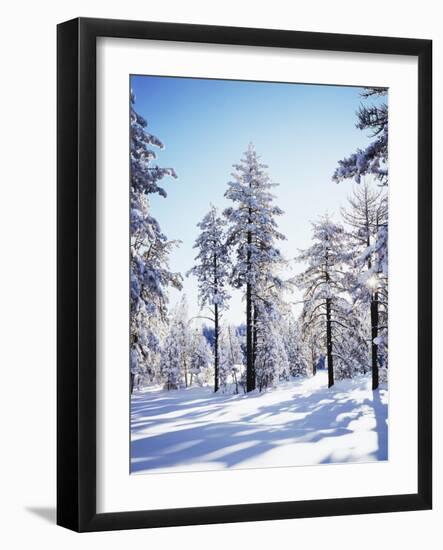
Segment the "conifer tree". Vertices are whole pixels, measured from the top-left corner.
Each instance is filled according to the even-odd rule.
[[[340,161],[332,179],[338,183],[344,180],[353,179],[359,184],[364,176],[372,177],[380,186],[387,186],[389,178],[388,163],[388,132],[389,120],[387,103],[384,99],[389,91],[385,88],[366,88],[362,94],[363,99],[373,98],[373,103],[369,105],[361,105],[357,114],[357,128],[369,132],[370,138],[374,138],[366,148],[355,153]],[[369,285],[373,287],[373,296],[371,302],[371,334],[373,389],[378,387],[378,357],[387,367],[387,333],[388,245],[388,233],[387,204],[385,200],[385,211],[377,223],[377,230],[374,241],[368,248],[367,256],[373,263],[371,269],[373,273],[368,276]]]
[[[192,339],[190,357],[190,384],[191,386],[196,379],[200,383],[200,377],[205,378],[204,375],[205,371],[210,367],[213,361],[213,355],[210,347],[206,339],[203,335],[200,330],[196,329],[194,333]]]
[[[161,333],[165,326],[168,300],[166,291],[168,287],[181,288],[181,276],[169,270],[169,255],[171,250],[177,243],[168,240],[162,232],[159,223],[150,213],[149,194],[156,193],[166,197],[166,192],[160,184],[164,177],[169,176],[176,177],[174,170],[169,168],[161,168],[155,163],[156,155],[152,147],[163,148],[161,141],[146,130],[148,124],[135,110],[135,98],[131,93],[130,130],[130,220],[131,236],[130,259],[130,310],[131,316],[130,329],[131,351],[130,379],[132,392],[135,374],[140,374],[152,377],[159,358]]]
[[[253,145],[251,143],[240,162],[234,165],[233,180],[229,182],[225,196],[235,204],[223,211],[229,223],[227,234],[227,244],[235,250],[235,259],[232,272],[231,282],[235,288],[245,288],[246,310],[246,340],[247,358],[246,381],[247,391],[255,390],[256,380],[255,363],[259,307],[258,302],[264,299],[259,293],[259,289],[265,290],[269,287],[282,285],[281,281],[276,274],[276,268],[282,261],[282,256],[275,243],[285,238],[278,230],[275,218],[283,213],[281,209],[273,204],[274,197],[269,190],[278,185],[272,182],[266,171],[267,166],[261,163]]]
[[[370,137],[375,139],[364,149],[359,149],[348,157],[338,162],[339,165],[333,175],[333,180],[337,183],[347,179],[353,179],[360,184],[362,176],[371,175],[378,181],[381,186],[386,186],[388,183],[388,107],[386,102],[382,100],[370,105],[361,105],[357,113],[357,120],[356,127],[362,130],[369,132]],[[363,99],[374,98],[385,98],[388,92],[387,88],[366,88],[362,93]]]
[[[215,207],[211,206],[210,210],[198,225],[201,231],[193,247],[199,251],[195,259],[196,265],[187,273],[195,275],[198,281],[199,295],[199,301],[202,308],[206,307],[209,309],[210,317],[214,324],[214,391],[217,392],[219,388],[219,336],[221,312],[226,309],[229,298],[227,287],[230,264],[228,249],[225,238],[225,229],[226,221],[219,216]]]
[[[223,328],[221,332],[220,345],[220,386],[224,392],[226,390],[229,378],[234,385],[234,392],[238,393],[239,380],[244,360],[243,352],[241,346],[237,333],[233,326],[230,325]]]
[[[181,349],[178,336],[177,326],[174,323],[170,328],[161,348],[160,365],[160,372],[164,383],[164,387],[168,390],[177,389],[180,387],[182,378],[181,363]]]
[[[308,371],[307,362],[302,351],[302,336],[300,332],[298,323],[291,314],[287,321],[283,331],[285,348],[289,365],[289,374],[293,377],[297,377],[306,376]]]
[[[331,221],[328,216],[324,216],[319,222],[313,224],[313,245],[300,253],[298,259],[308,264],[307,268],[298,278],[298,287],[304,291],[304,304],[301,316],[302,331],[309,330],[314,332],[318,338],[325,342],[328,371],[328,388],[334,384],[335,376],[342,377],[352,376],[357,360],[364,363],[365,341],[361,333],[361,326],[358,318],[346,295],[346,273],[344,269],[344,264],[349,258],[348,246],[345,240],[345,232],[342,226]]]
[[[387,197],[383,190],[375,190],[367,182],[355,187],[352,194],[348,199],[348,207],[342,210],[342,216],[348,227],[349,240],[352,248],[352,255],[351,272],[354,276],[354,280],[350,279],[349,285],[356,300],[369,308],[371,353],[372,389],[377,389],[379,382],[379,350],[380,328],[386,325],[387,307],[387,281],[376,251],[376,245],[380,243],[380,232],[387,224]],[[384,245],[380,249],[388,251]]]
[[[192,335],[190,328],[190,321],[188,317],[188,307],[186,297],[184,294],[175,308],[169,321],[168,331],[161,350],[161,373],[166,385],[167,389],[176,389],[183,384],[187,388],[190,382],[191,366]]]
[[[277,322],[271,318],[260,316],[260,327],[258,331],[258,336],[256,356],[256,372],[258,388],[260,392],[265,388],[276,385],[281,378],[288,379],[290,367],[285,346],[282,337],[281,328]]]

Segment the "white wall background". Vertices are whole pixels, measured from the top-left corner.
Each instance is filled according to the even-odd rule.
[[[437,156],[443,149],[440,127],[443,123],[443,107],[439,98],[443,97],[443,33],[438,0],[371,3],[355,0],[327,0],[304,2],[277,0],[261,4],[255,0],[225,0],[218,2],[167,0],[162,2],[101,0],[53,2],[28,0],[5,4],[2,9],[1,52],[2,82],[0,88],[0,183],[1,187],[0,218],[1,265],[0,272],[0,367],[1,371],[0,400],[0,543],[7,548],[42,547],[72,549],[81,545],[86,550],[103,544],[110,550],[136,544],[151,548],[223,548],[229,544],[240,548],[241,541],[256,549],[276,547],[325,548],[333,550],[414,547],[439,548],[442,540],[443,502],[442,478],[435,468],[435,502],[434,511],[334,518],[314,519],[77,535],[55,526],[55,133],[55,66],[56,59],[55,24],[77,16],[102,17],[277,28],[300,30],[430,38],[434,40],[434,189],[435,219],[442,204],[442,163]],[[435,465],[442,463],[441,400],[443,378],[439,369],[441,346],[437,341],[434,346],[435,392]],[[440,242],[442,222],[435,220],[435,280],[442,277]],[[434,288],[434,333],[437,338],[441,331],[441,290]]]

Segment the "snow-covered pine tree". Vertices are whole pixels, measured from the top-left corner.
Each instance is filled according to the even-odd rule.
[[[291,313],[289,305],[284,300],[284,292],[292,290],[293,281],[285,281],[278,279],[278,283],[270,284],[266,279],[260,281],[254,290],[254,318],[253,347],[255,358],[256,376],[260,391],[264,389],[269,385],[275,385],[279,379],[289,379],[290,373],[290,367],[283,339],[287,328],[287,319]],[[275,359],[279,358],[279,362]]]
[[[381,243],[380,229],[386,227],[388,210],[386,193],[381,189],[375,190],[365,181],[361,186],[355,186],[351,195],[348,199],[348,207],[342,210],[342,217],[348,227],[348,235],[352,250],[352,258],[349,282],[354,299],[369,309],[371,352],[372,388],[377,390],[379,383],[379,336],[380,328],[386,325],[387,307],[387,281],[376,252],[376,245]],[[383,244],[380,249],[387,252],[387,247]],[[382,332],[386,331],[382,328]]]
[[[368,106],[361,104],[357,114],[357,120],[356,127],[362,130],[368,130],[370,137],[375,138],[365,149],[359,149],[348,157],[338,162],[339,165],[333,175],[333,180],[338,183],[344,180],[353,178],[357,183],[360,183],[362,176],[371,175],[383,186],[388,185],[388,106],[386,102],[382,100]],[[361,95],[364,99],[373,98],[383,98],[387,96],[388,90],[385,88],[365,88]]]
[[[220,338],[220,387],[222,391],[226,391],[229,378],[234,385],[234,392],[238,394],[238,390],[244,359],[243,350],[242,352],[240,340],[234,327],[230,325],[222,328]]]
[[[160,149],[164,149],[164,145],[160,139],[147,131],[147,121],[139,114],[135,111],[135,96],[131,91],[130,104],[130,154],[131,176],[131,190],[145,194],[157,193],[166,198],[166,192],[163,187],[159,184],[165,176],[177,177],[173,168],[162,168],[154,163],[157,157],[155,152],[151,147],[156,147]]]
[[[291,313],[283,331],[284,338],[283,336],[289,367],[289,374],[293,377],[297,377],[306,376],[308,371],[306,360],[302,352],[302,340],[298,324]]]
[[[196,263],[188,273],[196,276],[198,283],[200,308],[208,307],[210,318],[214,324],[214,391],[217,392],[219,388],[219,332],[221,313],[226,308],[229,296],[227,289],[230,266],[229,254],[225,238],[225,219],[218,216],[217,210],[212,204],[210,210],[204,217],[201,222],[197,224],[201,231],[193,247],[199,250],[195,259]]]
[[[167,389],[176,389],[182,384],[186,387],[189,385],[192,339],[188,316],[188,307],[185,294],[174,310],[169,321],[168,331],[161,349],[160,367],[162,376]]]
[[[210,347],[206,339],[199,329],[195,329],[192,339],[190,358],[190,384],[191,386],[196,379],[201,385],[200,378],[206,378],[204,375],[206,370],[212,365],[214,358]]]
[[[229,182],[225,197],[233,202],[234,206],[225,209],[224,214],[229,223],[227,234],[227,244],[235,250],[236,260],[233,266],[231,284],[237,288],[245,288],[246,310],[247,391],[253,391],[256,385],[255,358],[256,353],[255,346],[257,339],[256,329],[258,321],[258,301],[263,298],[258,295],[259,288],[266,289],[270,286],[277,286],[282,284],[274,269],[283,261],[275,242],[285,238],[277,229],[276,217],[283,213],[281,209],[273,204],[274,196],[269,191],[278,184],[272,182],[266,171],[267,166],[261,163],[253,145],[251,143],[239,163],[234,165],[233,180]]]
[[[181,366],[181,350],[176,327],[174,324],[170,329],[162,345],[160,359],[160,371],[164,386],[167,390],[178,389],[181,384],[182,377]]]
[[[301,316],[301,331],[309,330],[314,331],[319,339],[325,342],[328,371],[328,388],[334,384],[335,375],[342,377],[352,376],[350,365],[355,365],[354,357],[359,354],[361,361],[365,344],[364,338],[359,338],[361,330],[358,317],[346,297],[345,281],[346,277],[343,267],[349,256],[343,227],[335,223],[326,215],[317,223],[313,223],[313,245],[299,254],[298,260],[308,263],[306,270],[298,276],[298,287],[304,291],[304,304]],[[348,354],[352,354],[352,363],[350,358]]]
[[[256,359],[256,375],[258,388],[260,392],[266,388],[277,384],[280,379],[288,379],[290,367],[286,350],[282,337],[281,327],[276,319],[266,315],[260,315],[260,320],[257,332]]]
[[[318,329],[318,324],[314,323],[308,324],[304,324],[303,320],[305,311],[308,306],[306,305],[299,319],[298,326],[300,337],[300,348],[302,360],[301,361],[302,365],[306,365],[306,372],[311,373],[314,377],[317,373],[317,369],[321,356],[321,350],[324,348],[322,339],[319,340],[318,334],[322,334],[322,331]]]
[[[365,150],[360,150],[339,162],[339,166],[335,171],[332,179],[337,183],[347,179],[353,179],[359,184],[363,176],[371,176],[382,186],[387,186],[389,177],[388,164],[388,105],[384,99],[388,92],[386,88],[366,88],[362,95],[364,99],[372,98],[375,102],[368,106],[361,106],[357,114],[358,119],[356,127],[362,130],[369,130],[370,137],[374,139]],[[384,306],[378,310],[384,320],[379,319],[380,335],[372,339],[372,344],[378,346],[378,355],[384,365],[387,365],[387,289],[388,265],[387,261],[388,255],[388,222],[386,214],[385,222],[380,221],[375,241],[370,247],[375,256],[378,267],[373,269],[380,275],[373,277],[372,282],[378,278],[382,280],[378,292],[379,305],[383,299]],[[373,381],[374,386],[378,386],[377,376],[378,370],[374,369],[375,377]],[[376,314],[374,301],[373,306],[374,310],[373,319]]]
[[[190,380],[190,366],[191,358],[192,336],[188,311],[188,305],[186,295],[183,295],[179,303],[176,308],[172,321],[176,328],[177,339],[179,346],[179,354],[182,374],[185,387],[188,387]]]
[[[163,233],[156,219],[151,215],[148,195],[154,192],[166,197],[166,193],[160,185],[161,180],[166,176],[176,177],[174,170],[169,168],[160,168],[154,162],[156,156],[152,147],[164,148],[161,141],[146,131],[147,122],[134,110],[135,97],[131,93],[130,132],[131,191],[130,196],[131,253],[130,262],[130,310],[131,316],[130,329],[131,351],[130,379],[132,392],[135,374],[147,375],[152,378],[159,359],[160,343],[160,336],[165,327],[167,300],[166,289],[171,286],[181,288],[181,276],[170,271],[168,261],[171,248],[177,243],[169,241]]]
[[[377,239],[370,249],[373,253],[374,262],[372,268],[373,273],[372,278],[368,280],[368,283],[377,289],[378,307],[378,334],[374,341],[378,348],[379,363],[385,370],[388,366],[388,242],[388,224],[387,221],[378,225]]]

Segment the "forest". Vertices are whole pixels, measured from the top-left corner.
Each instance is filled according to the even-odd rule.
[[[194,244],[195,255],[186,274],[172,272],[169,266],[170,252],[181,243],[167,238],[150,205],[150,198],[154,193],[168,200],[166,188],[177,175],[173,168],[158,166],[156,150],[164,148],[162,141],[148,131],[147,121],[137,112],[135,95],[131,94],[130,127],[130,313],[130,393],[156,386],[171,392],[196,386],[210,388],[213,393],[238,394],[261,393],[294,379],[315,377],[319,371],[325,370],[328,389],[339,380],[370,376],[372,391],[388,380],[388,111],[385,88],[365,88],[356,115],[356,126],[370,137],[367,147],[343,156],[331,170],[331,188],[353,182],[348,199],[335,218],[324,211],[311,225],[312,244],[289,258],[282,255],[280,245],[287,237],[279,231],[278,221],[283,212],[273,192],[278,186],[252,143],[233,165],[231,178],[220,192],[231,205],[223,209],[208,203],[207,213],[198,223],[199,234]],[[198,283],[199,316],[189,316],[186,295],[171,309],[168,295],[170,288],[181,289],[184,277],[194,277]],[[237,326],[224,321],[229,306],[232,288],[242,291],[245,321]],[[300,273],[290,278],[283,277],[287,263],[297,263]]]

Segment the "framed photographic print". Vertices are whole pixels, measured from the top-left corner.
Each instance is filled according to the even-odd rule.
[[[58,524],[77,531],[89,531],[430,509],[432,504],[431,129],[431,41],[426,40],[81,18],[58,25]]]

